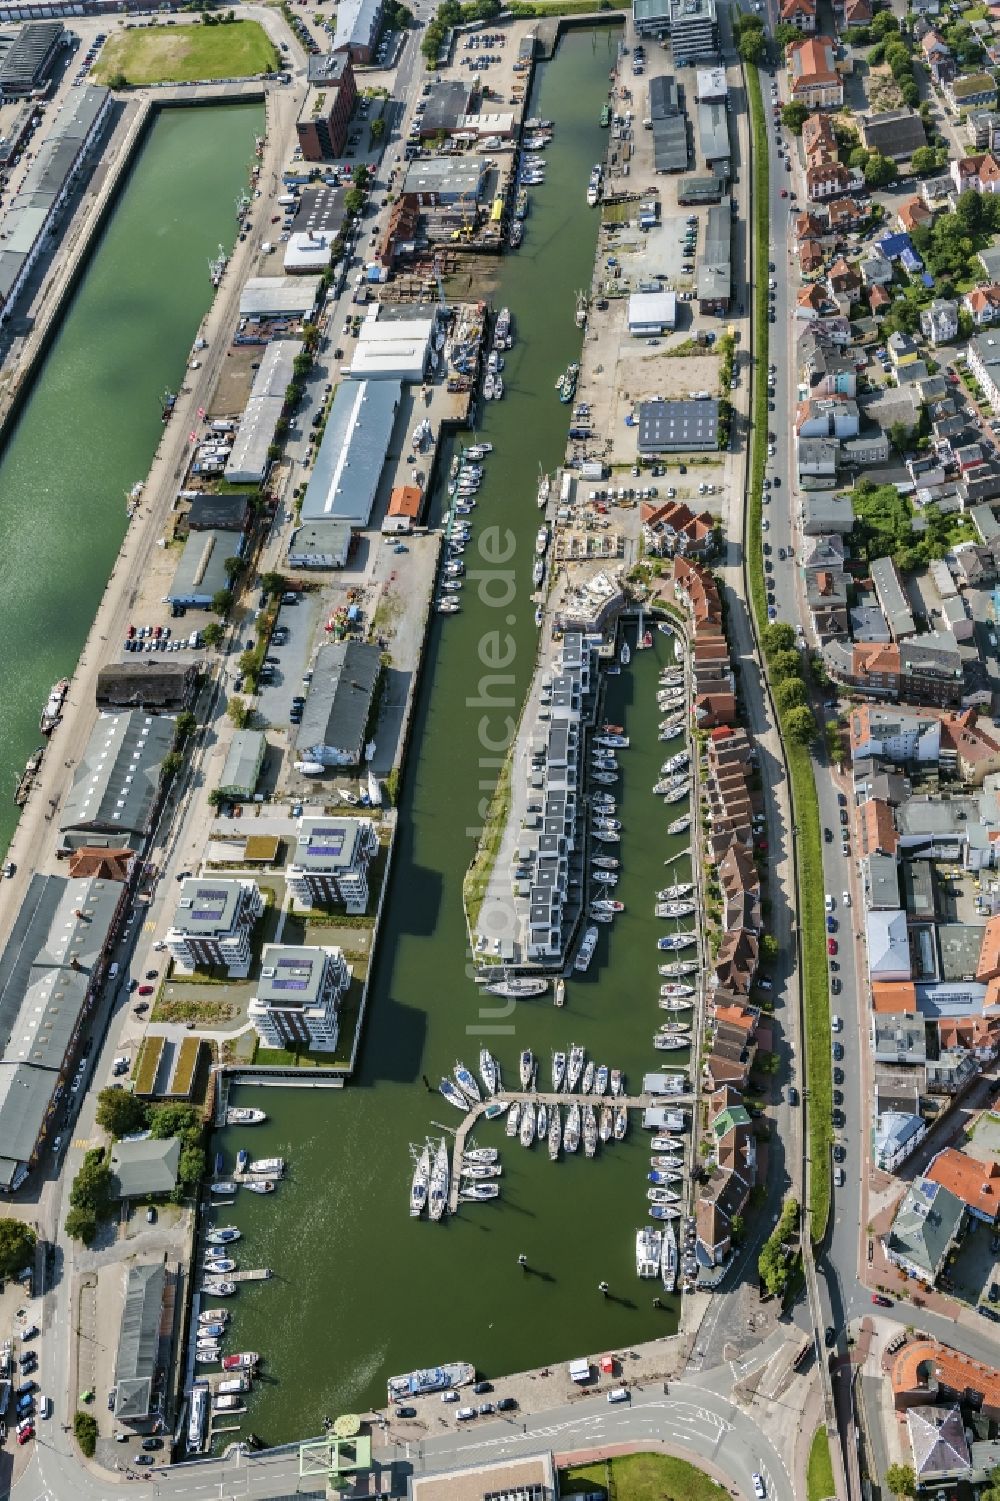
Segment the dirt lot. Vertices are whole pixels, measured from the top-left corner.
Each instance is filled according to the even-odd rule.
[[[253,367],[260,361],[264,352],[264,346],[254,345],[233,346],[229,351],[208,409],[208,419],[228,417],[244,412],[255,372]]]

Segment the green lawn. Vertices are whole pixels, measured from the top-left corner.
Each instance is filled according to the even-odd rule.
[[[587,1466],[574,1467],[559,1471],[559,1489],[562,1496],[583,1492],[600,1492],[607,1496],[608,1501],[726,1501],[730,1493],[692,1465],[674,1457],[650,1453],[638,1453]]]
[[[170,82],[191,82],[245,76],[274,71],[278,64],[277,52],[260,24],[254,21],[239,21],[229,24],[212,25],[194,24],[129,28],[112,36],[105,44],[93,72],[94,81],[105,84],[123,78],[131,86]]]
[[[815,1432],[810,1451],[807,1474],[807,1501],[827,1501],[835,1496],[835,1483],[829,1448],[829,1441],[826,1427],[822,1425]]]

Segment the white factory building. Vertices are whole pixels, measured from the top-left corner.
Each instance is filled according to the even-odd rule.
[[[430,356],[435,326],[435,318],[406,318],[402,319],[379,317],[377,307],[371,309],[362,323],[350,366],[346,372],[356,380],[393,380],[409,383],[422,383]]]

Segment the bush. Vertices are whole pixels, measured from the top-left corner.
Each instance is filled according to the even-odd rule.
[[[66,1233],[70,1238],[79,1240],[85,1245],[89,1246],[94,1240],[97,1230],[97,1218],[92,1210],[81,1208],[72,1208],[67,1214],[64,1226]]]
[[[33,1229],[24,1222],[13,1219],[0,1219],[0,1278],[12,1277],[32,1260],[36,1242],[36,1235]]]
[[[758,1273],[770,1295],[781,1295],[786,1291],[789,1281],[791,1257],[786,1253],[786,1243],[797,1229],[799,1217],[798,1201],[790,1197],[785,1202],[775,1228],[762,1249],[758,1261]]]
[[[73,1429],[78,1444],[85,1457],[93,1457],[95,1453],[98,1434],[98,1424],[96,1418],[90,1413],[79,1409],[74,1416]]]

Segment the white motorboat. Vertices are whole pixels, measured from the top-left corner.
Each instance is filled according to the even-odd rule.
[[[595,772],[592,776],[592,781],[605,785],[613,785],[616,781],[618,777],[618,773]]]
[[[628,1109],[624,1103],[619,1103],[614,1108],[614,1118],[613,1135],[615,1140],[623,1140],[627,1133],[628,1125]]]
[[[678,919],[692,915],[696,910],[696,904],[690,900],[655,903],[654,914],[657,918]]]
[[[229,1310],[224,1308],[204,1309],[198,1316],[198,1322],[199,1326],[206,1326],[219,1323],[224,1323],[228,1320],[229,1314]]]
[[[581,1046],[574,1044],[571,1047],[567,1070],[567,1088],[570,1093],[575,1091],[582,1077],[585,1064],[585,1051]]]
[[[621,1070],[617,1069],[612,1069],[610,1075],[610,1084],[611,1094],[613,1098],[619,1097],[624,1091],[624,1077]]]
[[[659,990],[660,996],[664,998],[678,998],[693,997],[696,993],[694,987],[677,981],[671,981],[660,985]]]
[[[641,1278],[651,1278],[660,1276],[662,1256],[662,1234],[648,1226],[636,1231],[636,1273]]]
[[[695,1002],[691,999],[672,997],[665,997],[660,999],[659,1004],[661,1009],[674,1013],[680,1013],[692,1010]]]
[[[535,1137],[536,1117],[534,1106],[529,1102],[525,1102],[522,1107],[519,1137],[522,1147],[530,1147],[533,1143]]]
[[[432,1221],[440,1221],[447,1207],[450,1178],[450,1165],[446,1139],[440,1138],[430,1179],[429,1194],[429,1216]]]
[[[667,830],[667,834],[671,836],[676,836],[684,833],[690,828],[692,820],[692,815],[688,813],[681,816],[668,825]]]
[[[210,1193],[215,1195],[224,1196],[231,1196],[237,1192],[239,1185],[234,1181],[218,1181],[210,1185]]]
[[[430,1152],[429,1145],[425,1143],[417,1159],[414,1169],[411,1184],[409,1213],[411,1217],[419,1217],[426,1205],[428,1196],[430,1179]]]
[[[598,1096],[602,1096],[606,1094],[608,1088],[609,1076],[609,1071],[607,1065],[601,1064],[596,1068],[593,1089],[594,1094]]]
[[[216,1228],[207,1232],[205,1239],[209,1245],[226,1245],[238,1241],[241,1237],[241,1232],[235,1225]]]
[[[586,971],[593,957],[596,948],[598,937],[598,928],[589,925],[585,931],[577,954],[574,961],[574,968],[578,971]]]
[[[521,1108],[521,1103],[515,1100],[511,1104],[507,1117],[505,1128],[505,1133],[508,1138],[512,1138],[516,1137],[518,1132]]]
[[[593,1060],[588,1060],[585,1065],[581,1080],[581,1092],[588,1095],[592,1090],[594,1081],[596,1066]]]
[[[667,1222],[663,1232],[661,1268],[661,1278],[664,1289],[669,1292],[674,1292],[676,1287],[678,1264],[678,1251],[676,1235],[673,1224]]]
[[[675,1205],[680,1203],[680,1196],[675,1190],[662,1187],[654,1187],[647,1190],[647,1200],[651,1203],[662,1205]]]
[[[255,1194],[262,1195],[274,1192],[276,1188],[276,1184],[274,1180],[268,1179],[255,1179],[253,1180],[244,1182],[243,1187],[247,1192]]]
[[[693,883],[678,883],[661,889],[656,894],[657,901],[668,901],[681,899],[687,897],[694,889]]]
[[[623,902],[616,900],[602,898],[596,900],[591,903],[591,910],[605,914],[614,915],[624,912],[625,906]]]
[[[460,1189],[459,1196],[460,1200],[470,1202],[491,1200],[499,1197],[499,1185],[494,1182],[474,1182],[465,1185]]]
[[[615,844],[621,842],[621,836],[620,832],[609,829],[601,828],[597,828],[593,833],[594,840],[602,844]]]
[[[566,1076],[567,1058],[564,1051],[553,1051],[551,1069],[552,1089],[554,1093],[558,1093],[562,1088]]]
[[[603,869],[615,871],[620,868],[620,862],[616,857],[610,856],[600,855],[592,857],[591,864],[597,869]]]
[[[554,1161],[558,1159],[562,1137],[562,1127],[561,1112],[557,1104],[550,1108],[547,1137],[550,1160]]]
[[[602,1143],[608,1143],[612,1138],[613,1134],[614,1114],[613,1108],[610,1104],[606,1104],[601,1107],[599,1123],[599,1138]]]
[[[231,1107],[226,1111],[226,1125],[254,1125],[264,1123],[267,1118],[266,1114],[262,1109],[246,1107]]]
[[[532,1087],[536,1065],[532,1049],[525,1049],[520,1053],[519,1066],[519,1074],[522,1090],[527,1091]]]
[[[682,1153],[684,1149],[684,1142],[682,1138],[670,1133],[656,1135],[652,1138],[651,1145],[652,1152]]]
[[[463,1162],[472,1165],[489,1165],[497,1163],[499,1154],[496,1148],[472,1148],[463,1152]]]
[[[673,961],[669,963],[657,965],[658,972],[661,976],[681,978],[699,974],[700,967],[697,963],[686,961]]]
[[[466,1164],[463,1158],[463,1163],[461,1167],[461,1177],[477,1181],[482,1181],[496,1179],[502,1176],[502,1166],[497,1163]]]
[[[669,1154],[655,1154],[651,1156],[651,1167],[657,1169],[666,1174],[668,1183],[674,1177],[678,1182],[683,1181],[683,1158],[680,1154],[680,1143],[677,1143],[677,1152]]]
[[[606,887],[613,887],[618,884],[619,874],[617,871],[611,871],[600,869],[594,871],[592,874],[593,881]]]
[[[479,1069],[485,1091],[490,1098],[499,1092],[501,1085],[500,1067],[497,1061],[486,1047],[482,1047],[480,1053]]]
[[[540,526],[536,535],[535,548],[536,555],[543,556],[548,546],[549,540],[549,530],[547,525]]]
[[[460,1089],[467,1099],[470,1105],[474,1106],[481,1103],[481,1094],[479,1086],[474,1076],[461,1061],[456,1061],[453,1070],[454,1077]]]
[[[580,1138],[580,1107],[578,1102],[574,1101],[569,1107],[566,1117],[563,1135],[563,1145],[566,1153],[575,1153],[578,1149]]]
[[[622,666],[629,666],[631,659],[631,650],[627,642],[623,639],[620,652],[620,661]]]
[[[603,748],[613,749],[628,748],[630,744],[629,737],[623,734],[615,734],[603,733],[594,737],[593,744]]]

